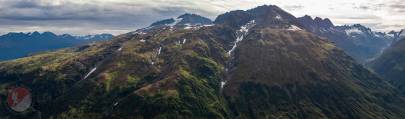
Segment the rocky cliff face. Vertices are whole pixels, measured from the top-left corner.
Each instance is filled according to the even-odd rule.
[[[0,79],[1,88],[16,85],[23,85],[32,89],[36,109],[41,111],[44,118],[202,118],[358,118],[404,118],[404,99],[393,86],[379,78],[357,63],[327,39],[318,36],[305,30],[295,19],[295,17],[275,6],[261,6],[257,8],[245,11],[232,11],[219,16],[215,21],[215,25],[197,26],[190,28],[171,26],[164,26],[157,28],[146,28],[118,36],[110,41],[48,53],[41,54],[0,64]],[[0,113],[1,117],[21,118],[28,117],[30,111],[25,114],[14,114],[1,107]],[[6,90],[0,90],[0,94],[4,100]]]

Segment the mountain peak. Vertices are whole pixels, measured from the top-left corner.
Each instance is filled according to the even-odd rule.
[[[294,16],[287,12],[277,6],[273,5],[263,5],[249,10],[246,12],[248,12],[254,16],[256,21],[274,25],[278,25],[281,23],[279,23],[280,21],[285,22],[291,22],[295,20],[296,19],[295,16]]]
[[[155,22],[150,25],[151,26],[156,26],[167,25],[171,24],[175,22],[175,19],[173,18],[168,18],[170,19],[166,19]]]
[[[323,19],[319,17],[315,17],[313,20],[312,17],[308,15],[305,15],[305,16],[297,18],[297,21],[307,29],[309,29],[311,31],[318,29],[326,29],[334,27],[334,25],[331,21],[331,20],[327,18]]]
[[[269,10],[278,9],[282,9],[275,5],[262,5],[260,6],[259,6],[255,8],[252,9],[265,9]]]
[[[243,10],[239,10],[228,12],[218,16],[216,20],[215,21],[216,24],[223,24],[237,28],[247,23],[252,20],[255,20],[256,24],[259,26],[267,27],[284,28],[291,25],[296,23],[295,22],[296,18],[294,16],[278,7],[274,5],[263,5],[255,8],[244,11]]]
[[[32,36],[38,36],[42,34],[37,31],[35,31],[30,34]]]
[[[322,22],[323,20],[323,19],[319,17],[315,17],[314,21],[317,22]]]
[[[195,14],[186,13],[182,15],[177,18],[182,20],[177,24],[185,25],[183,24],[199,25],[212,24],[212,20],[209,19],[205,17]]]
[[[314,19],[310,16],[308,15],[304,15],[306,16],[300,17],[303,19],[308,20],[312,20]]]
[[[190,13],[186,13],[184,14],[183,14],[177,17],[177,18],[181,18],[194,17],[203,17],[197,14]]]
[[[150,26],[170,26],[187,25],[203,25],[212,24],[212,21],[208,18],[198,15],[196,14],[186,13],[182,15],[181,15],[176,18],[172,18],[166,19],[152,23]]]
[[[234,10],[236,11],[231,11],[220,15],[215,19],[214,23],[217,24],[221,24],[230,26],[236,28],[242,26],[244,24],[245,24],[254,19],[252,14],[245,12],[247,11],[239,10]]]
[[[371,33],[371,29],[367,27],[360,24],[354,24],[348,27],[353,27],[359,29],[359,30],[364,32],[367,33]]]
[[[49,37],[53,37],[57,36],[57,35],[51,32],[47,31],[48,32],[43,32],[41,35]]]
[[[319,17],[317,17],[313,20],[320,25],[320,26],[325,28],[329,28],[334,26],[330,19],[327,18],[323,19]]]

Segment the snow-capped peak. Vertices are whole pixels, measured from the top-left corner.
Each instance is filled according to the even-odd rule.
[[[359,34],[364,33],[362,31],[357,28],[352,28],[345,30],[345,31],[347,35],[355,34]]]

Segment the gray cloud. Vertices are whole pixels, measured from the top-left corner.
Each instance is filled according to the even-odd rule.
[[[403,3],[397,3],[399,4],[394,4],[390,5],[391,8],[396,9],[405,9],[405,4]]]
[[[388,6],[384,3],[372,3],[372,0],[371,3],[366,5],[362,4],[360,5],[352,4],[354,9],[369,10],[376,11],[381,10],[383,7]]]
[[[291,11],[300,10],[304,8],[304,6],[300,5],[286,5],[288,6],[283,6],[284,9]]]
[[[374,15],[362,15],[354,16],[349,15],[345,16],[337,16],[334,18],[341,19],[346,19],[361,20],[381,20],[382,18],[378,16]]]
[[[43,31],[50,31],[59,33],[90,34],[106,32],[111,32],[117,34],[133,31],[138,28],[145,27],[155,21],[167,18],[175,17],[185,13],[194,13],[214,19],[218,15],[230,10],[243,9],[248,9],[256,6],[270,3],[268,0],[169,0],[90,0],[0,0],[0,33],[5,33],[11,31],[30,31],[34,30]],[[387,18],[383,15],[373,14],[374,11],[389,11],[387,14],[394,16],[402,16],[405,12],[405,4],[399,0],[389,0],[389,2],[378,2],[379,0],[359,0],[362,1],[367,1],[367,4],[361,3],[357,4],[353,2],[335,2],[320,0],[299,1],[294,4],[287,0],[275,0],[271,2],[296,15],[310,14],[323,17],[329,17],[333,21],[340,23],[362,23],[369,24],[375,28],[380,28],[381,25],[391,25],[381,23]],[[368,11],[361,15],[359,11],[354,12],[352,10]],[[347,9],[351,9],[349,11],[343,11]]]
[[[21,27],[42,26],[39,28],[54,27],[64,27],[67,29],[75,29],[75,27],[86,26],[87,30],[77,31],[74,34],[83,34],[92,33],[91,28],[120,29],[125,29],[129,31],[135,30],[137,28],[144,27],[157,20],[177,16],[187,12],[198,12],[198,10],[189,9],[179,6],[148,6],[144,4],[128,3],[91,4],[78,4],[73,2],[67,1],[59,5],[41,4],[41,0],[2,0],[0,4],[0,27],[9,27],[13,25]],[[201,9],[200,13],[205,13]],[[45,29],[37,29],[40,30],[47,30]],[[6,31],[0,31],[1,32],[8,32]],[[207,11],[205,14],[209,14]]]
[[[402,16],[405,12],[405,5],[404,1],[400,0],[395,0],[397,1],[390,2],[392,3],[388,5],[389,10],[390,8],[390,13],[395,15],[396,14],[402,14]]]

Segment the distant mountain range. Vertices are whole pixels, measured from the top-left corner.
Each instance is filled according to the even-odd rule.
[[[334,26],[332,22],[328,18],[324,19],[317,17],[313,19],[309,16],[299,17],[298,20],[304,28],[313,33],[327,38],[336,44],[337,47],[342,48],[345,52],[356,60],[360,63],[365,63],[372,60],[380,55],[385,48],[389,47],[392,42],[397,38],[389,33],[385,33],[373,31],[371,29],[359,24],[339,26]]]
[[[75,36],[67,34],[57,35],[51,32],[42,32],[44,33],[36,32],[31,32],[29,33],[10,33],[0,36],[0,61],[14,59],[23,57],[31,55],[31,54],[46,51],[75,46],[82,45],[93,42],[102,41],[111,39],[114,35],[108,34],[89,35],[83,36]]]

